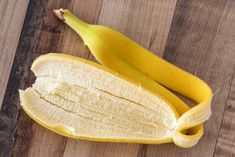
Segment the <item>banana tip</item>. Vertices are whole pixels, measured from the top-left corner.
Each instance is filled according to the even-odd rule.
[[[60,20],[65,21],[64,16],[63,18],[64,11],[65,10],[61,8],[59,9],[53,9],[53,11],[54,15],[60,19]]]

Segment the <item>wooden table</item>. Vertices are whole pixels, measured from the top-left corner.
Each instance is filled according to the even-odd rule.
[[[235,0],[229,0],[107,0],[30,0],[0,0],[0,102],[1,106],[0,119],[0,157],[7,157],[11,155],[15,157],[95,157],[177,157],[206,157],[219,156],[230,157],[235,156],[235,36]],[[56,134],[43,128],[29,118],[19,106],[19,97],[18,90],[29,86],[34,80],[30,67],[33,60],[39,55],[50,52],[66,53],[92,60],[94,59],[79,37],[69,28],[57,20],[52,14],[52,8],[68,8],[85,21],[109,26],[123,33],[136,42],[172,63],[204,79],[213,88],[214,98],[212,104],[213,115],[206,123],[204,136],[195,147],[188,149],[182,149],[172,144],[156,145],[123,144],[115,143],[103,143],[69,139]]]

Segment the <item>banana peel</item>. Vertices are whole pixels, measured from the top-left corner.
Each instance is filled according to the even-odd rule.
[[[182,138],[188,139],[189,138],[192,143],[197,143],[203,132],[203,127],[201,124],[209,118],[211,114],[211,102],[213,94],[209,86],[203,81],[197,77],[169,63],[132,41],[122,34],[110,28],[104,26],[88,24],[76,17],[69,11],[65,9],[60,9],[58,10],[54,10],[55,15],[61,19],[65,23],[78,33],[97,60],[99,62],[109,68],[140,83],[144,86],[156,93],[157,93],[173,104],[180,116],[178,120],[179,139]],[[191,108],[171,92],[164,87],[166,87],[191,99],[198,104]],[[188,129],[187,134],[192,134],[193,135],[180,134]],[[177,141],[180,143],[184,139]]]
[[[105,26],[88,24],[82,21],[67,10],[64,9],[54,10],[55,15],[78,33],[95,57],[103,66],[78,58],[65,55],[53,54],[40,57],[36,60],[32,66],[32,70],[37,75],[37,80],[33,87],[20,92],[21,104],[24,110],[33,118],[41,124],[55,132],[70,137],[99,141],[124,142],[147,143],[156,144],[173,142],[177,145],[185,148],[194,146],[199,140],[203,133],[203,122],[209,119],[211,112],[211,106],[212,92],[209,86],[199,78],[175,66],[156,56],[118,32]],[[168,89],[175,91],[191,99],[197,103],[194,107],[190,107]],[[103,106],[105,104],[109,104],[110,110]],[[94,98],[93,106],[89,106]],[[81,106],[91,107],[81,109]],[[76,114],[75,118],[69,114]]]

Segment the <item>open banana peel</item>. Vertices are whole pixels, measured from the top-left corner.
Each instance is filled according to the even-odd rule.
[[[102,65],[83,59],[63,54],[49,54],[41,56],[35,60],[31,68],[37,78],[32,87],[20,92],[21,105],[26,113],[37,122],[47,128],[57,133],[68,137],[98,141],[157,144],[173,142],[177,145],[184,148],[194,146],[199,140],[203,133],[203,127],[202,123],[210,117],[211,113],[211,106],[212,92],[206,83],[194,76],[182,70],[158,57],[121,34],[107,27],[96,25],[90,25],[80,20],[67,10],[61,9],[54,11],[55,15],[62,20],[79,34],[92,53]],[[191,108],[169,90],[168,89],[175,91],[195,101],[198,104]]]

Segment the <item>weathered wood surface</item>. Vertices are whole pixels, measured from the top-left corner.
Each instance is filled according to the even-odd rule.
[[[217,141],[217,139],[225,109],[229,91],[231,85],[231,81],[235,66],[235,53],[234,48],[235,38],[235,30],[233,29],[235,25],[235,1],[231,0],[224,1],[216,0],[201,1],[195,0],[186,2],[183,0],[179,0],[177,4],[164,55],[164,58],[176,65],[198,76],[207,82],[212,88],[214,95],[212,106],[213,114],[210,119],[205,125],[205,132],[203,137],[200,141],[199,144],[192,148],[185,150],[179,149],[173,145],[147,146],[144,152],[145,152],[146,156],[153,157],[158,155],[156,154],[162,154],[168,157],[173,157],[179,153],[181,157],[196,156],[204,156],[209,157],[213,156]],[[235,132],[229,132],[230,136],[234,136]],[[234,146],[235,141],[232,141]]]
[[[235,16],[235,1],[233,0],[160,0],[150,0],[146,1],[138,0],[31,0],[27,12],[19,43],[18,40],[10,41],[13,45],[4,45],[6,50],[11,49],[11,55],[3,52],[1,48],[0,64],[0,70],[4,68],[4,72],[0,77],[0,89],[4,89],[8,76],[10,76],[0,115],[0,156],[7,157],[7,156],[44,157],[72,157],[79,156],[84,157],[93,156],[108,157],[112,156],[125,157],[185,156],[199,157],[204,156],[210,157],[215,156],[235,156],[234,109],[235,104],[234,97],[235,81],[234,77],[235,65]],[[156,145],[123,144],[115,143],[104,143],[70,139],[63,137],[45,129],[33,121],[20,109],[19,105],[18,88],[25,88],[31,84],[34,78],[29,69],[33,60],[39,55],[50,52],[66,53],[92,60],[94,59],[77,35],[70,29],[55,18],[52,14],[51,9],[60,7],[69,9],[82,19],[90,23],[95,23],[109,26],[123,33],[129,37],[154,53],[163,57],[174,64],[204,79],[212,88],[214,92],[214,97],[212,105],[213,111],[213,115],[210,120],[206,123],[205,130],[205,134],[198,145],[189,149],[182,149],[177,147],[172,144]],[[7,57],[13,59],[15,52],[14,46],[18,44],[13,66],[10,73],[11,62],[8,63],[8,73],[5,69],[5,63],[2,62],[1,58]],[[10,9],[8,14],[17,15],[19,21],[24,19],[23,11],[18,11],[14,9]],[[1,37],[0,42],[0,47],[2,43],[2,32],[5,38],[10,38],[12,34],[1,30],[0,28]],[[22,21],[18,27],[14,26],[8,27],[16,31],[21,32]],[[1,5],[6,3],[4,0],[0,2],[0,8],[5,8]],[[19,5],[28,4],[23,0],[18,0],[24,2]],[[1,28],[6,25],[0,23]],[[17,32],[13,34],[17,37]],[[4,90],[0,90],[2,95]]]
[[[1,109],[2,102],[7,84],[12,65],[19,39],[23,24],[23,23],[29,0],[1,0],[0,3],[0,75],[1,73],[0,82],[0,107]]]
[[[231,85],[228,98],[226,102],[226,107],[224,113],[222,124],[221,124],[219,136],[218,135],[216,149],[214,153],[216,157],[222,156],[226,156],[230,157],[234,156],[235,152],[235,148],[234,144],[235,140],[235,73],[234,73],[231,79],[232,79],[232,85]]]

